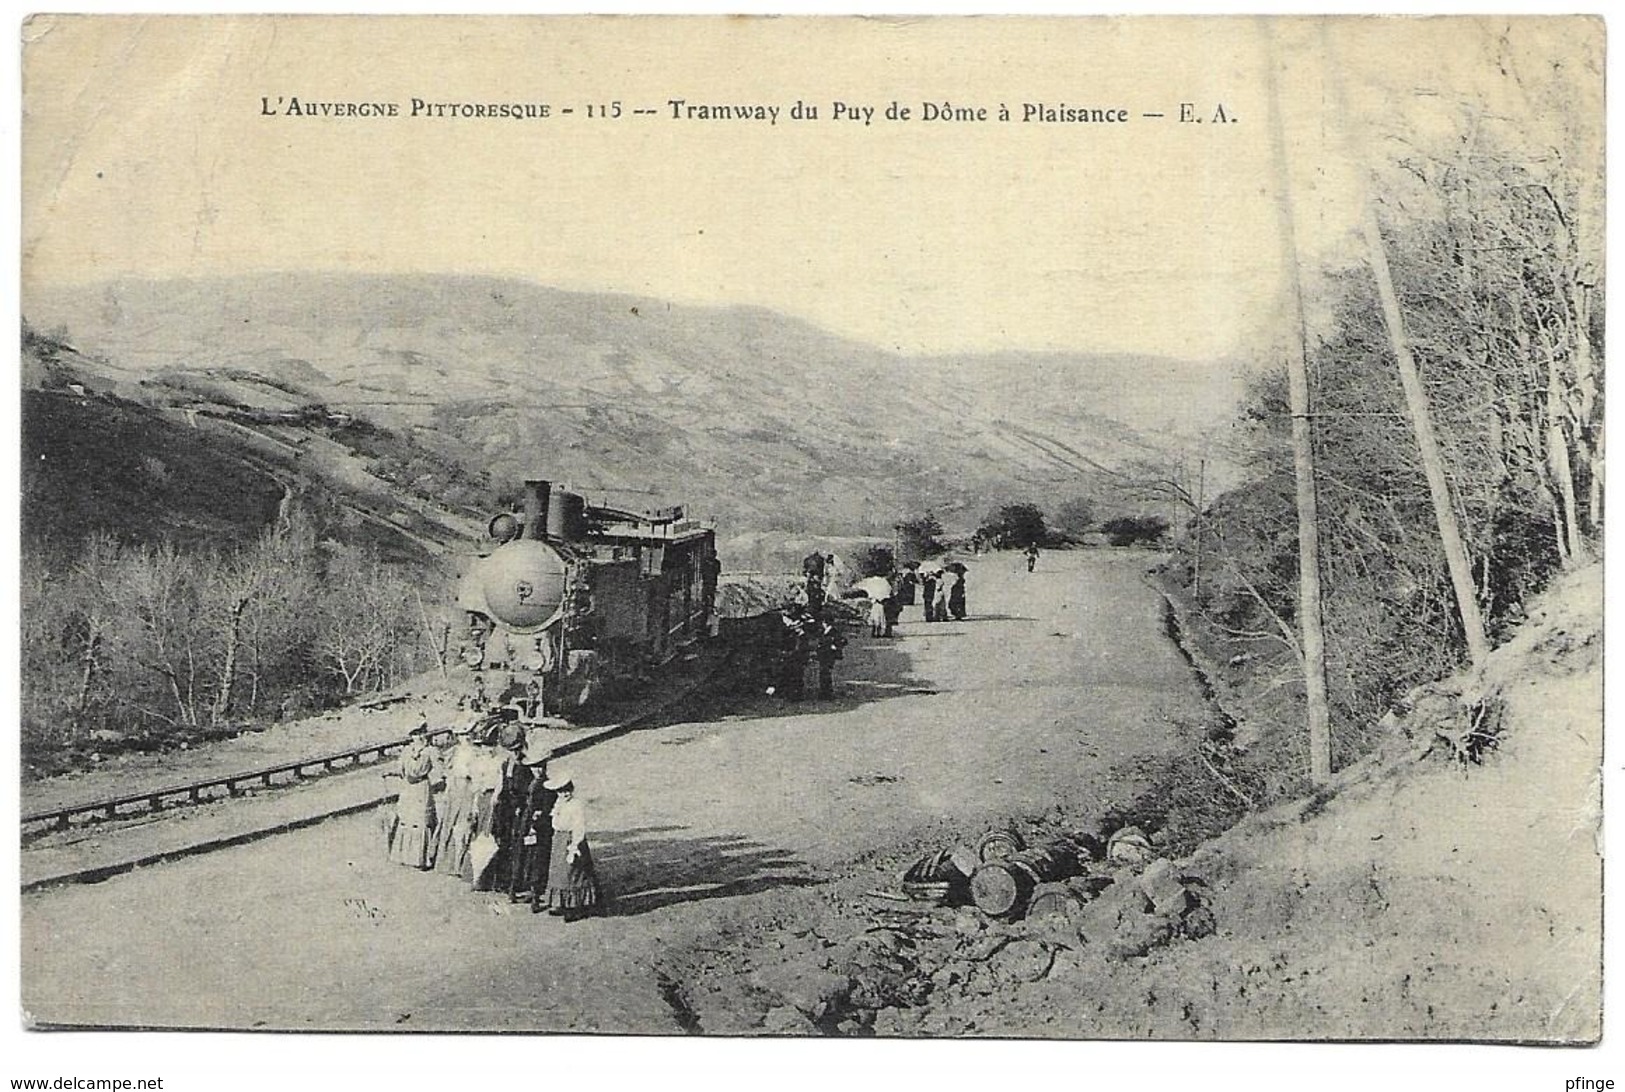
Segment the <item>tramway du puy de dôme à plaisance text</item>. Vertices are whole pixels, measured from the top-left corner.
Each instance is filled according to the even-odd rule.
[[[321,100],[269,95],[260,97],[260,115],[271,116],[347,119],[402,118],[540,120],[570,117],[611,120],[643,117],[692,122],[761,123],[776,127],[781,121],[833,121],[867,126],[882,122],[965,123],[1007,122],[1116,125],[1139,119],[1176,118],[1181,122],[1209,120],[1218,123],[1238,120],[1221,103],[1208,119],[1190,102],[1179,102],[1177,113],[1057,102],[1000,103],[992,106],[932,100],[906,105],[896,99],[883,106],[834,100],[826,105],[798,99],[792,104],[743,102],[709,103],[671,97],[661,105],[630,105],[620,100],[569,106],[537,101],[476,102],[436,101],[415,97],[403,102],[388,100]]]

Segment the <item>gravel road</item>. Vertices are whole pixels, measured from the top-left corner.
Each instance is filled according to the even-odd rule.
[[[29,1017],[45,1024],[248,1028],[561,1030],[678,1033],[685,1026],[657,969],[672,950],[726,949],[740,922],[789,913],[865,861],[942,828],[974,834],[1003,818],[1056,808],[1095,813],[1140,788],[1136,767],[1173,747],[1179,727],[1207,712],[1190,670],[1163,631],[1160,599],[1140,579],[1148,554],[1086,551],[1045,554],[1033,575],[1015,555],[995,554],[970,566],[970,619],[926,625],[914,607],[890,641],[853,637],[832,701],[785,704],[752,689],[691,708],[681,722],[619,738],[567,760],[586,801],[595,854],[613,901],[608,916],[568,924],[382,861],[376,816],[363,815],[86,885],[28,895],[22,902],[22,995]]]

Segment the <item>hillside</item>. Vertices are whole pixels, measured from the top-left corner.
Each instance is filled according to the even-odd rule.
[[[189,550],[237,546],[252,541],[294,502],[334,539],[372,547],[389,559],[425,562],[459,550],[481,525],[469,505],[490,490],[456,464],[348,414],[330,413],[298,386],[239,371],[171,369],[147,376],[27,327],[21,359],[22,531],[28,541],[51,552],[72,554],[87,535],[101,531],[127,543],[172,542]]]
[[[203,374],[250,373],[262,380],[254,404],[273,387],[403,433],[418,447],[504,484],[526,476],[547,476],[625,505],[682,500],[731,529],[887,534],[896,518],[934,507],[951,527],[971,528],[992,503],[1014,497],[1045,501],[1084,491],[1124,465],[1161,458],[1170,441],[1152,430],[1185,429],[1229,417],[1234,382],[1224,369],[1165,361],[1050,354],[908,358],[838,336],[762,309],[681,307],[638,297],[564,292],[519,281],[469,276],[265,275],[206,280],[130,281],[28,292],[24,310],[36,329],[63,329],[81,352],[107,366],[109,376],[174,402],[177,385],[195,398]]]

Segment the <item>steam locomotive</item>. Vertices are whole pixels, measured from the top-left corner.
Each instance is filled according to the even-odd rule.
[[[645,513],[588,505],[582,495],[541,480],[525,481],[523,510],[495,515],[488,525],[489,541],[483,553],[463,574],[455,602],[468,623],[460,660],[468,672],[470,708],[513,710],[523,723],[544,724],[579,715],[599,701],[648,678],[713,632],[719,566],[712,527],[687,517],[681,506]]]

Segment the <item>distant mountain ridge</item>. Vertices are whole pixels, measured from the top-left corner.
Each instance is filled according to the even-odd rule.
[[[683,503],[732,529],[887,535],[896,519],[933,508],[951,525],[972,526],[989,506],[1014,500],[1055,501],[1087,490],[1090,479],[1167,450],[1158,430],[1229,418],[1236,383],[1222,369],[1148,358],[1047,353],[907,357],[825,331],[807,322],[760,308],[682,306],[630,295],[568,292],[523,281],[480,276],[323,274],[314,272],[153,281],[128,279],[81,287],[31,287],[23,311],[35,330],[64,329],[76,348],[128,382],[229,370],[257,375],[328,406],[411,434],[417,444],[506,480],[542,475],[620,503]]]

